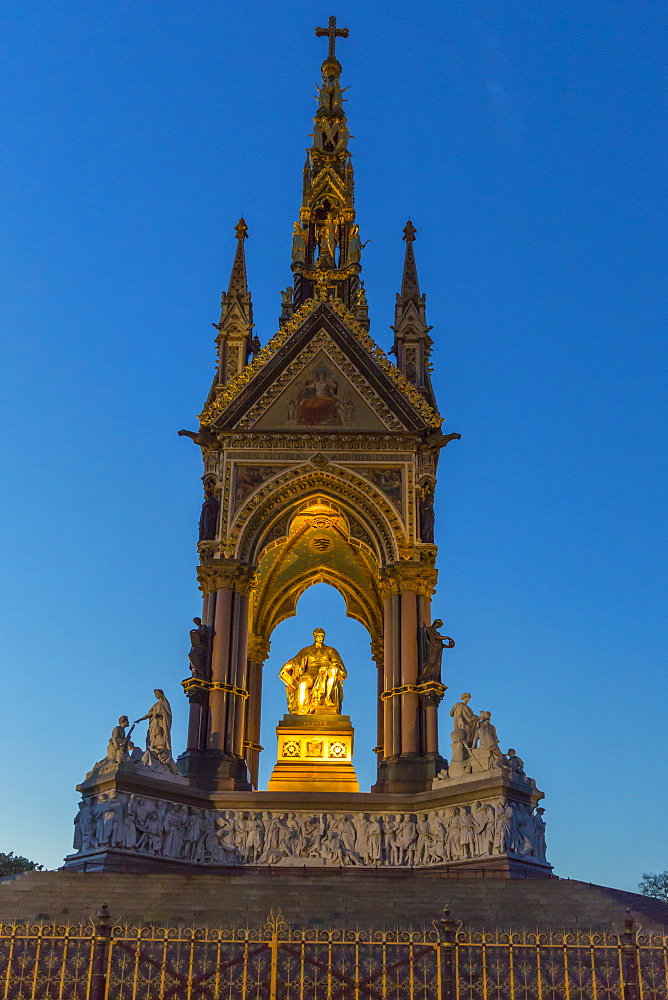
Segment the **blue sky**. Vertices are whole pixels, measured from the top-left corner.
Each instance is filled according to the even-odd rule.
[[[560,875],[634,889],[642,872],[666,869],[666,81],[663,66],[668,11],[662,2],[338,2],[338,21],[351,29],[340,46],[373,336],[386,349],[399,285],[406,218],[418,227],[416,256],[433,328],[436,383],[447,430],[463,438],[445,449],[439,473],[437,539],[441,585],[433,605],[458,645],[445,656],[443,717],[463,689],[476,709],[491,709],[503,744],[515,746],[546,795],[549,857]],[[264,343],[276,329],[281,289],[290,283],[290,237],[325,43],[312,33],[335,10],[322,3],[4,1],[0,6],[3,184],[0,190],[3,473],[1,496],[4,689],[0,845],[55,867],[70,846],[77,783],[103,754],[117,715],[146,713],[155,686],[163,687],[174,705],[176,749],[185,741],[186,704],[179,683],[186,676],[189,621],[201,607],[195,582],[201,460],[179,427],[194,427],[213,373],[212,323],[231,267],[237,219],[249,224],[246,248],[257,331]],[[306,642],[316,622],[343,653],[350,671],[345,705],[356,726],[356,763],[363,788],[373,781],[374,675],[365,633],[323,584],[303,595],[298,615],[274,632],[263,710],[264,780],[275,758],[274,726],[285,709],[276,675],[283,660]]]

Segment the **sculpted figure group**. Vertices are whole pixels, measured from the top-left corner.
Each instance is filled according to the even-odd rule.
[[[128,716],[120,716],[118,725],[113,728],[107,748],[107,756],[96,764],[88,776],[112,769],[121,764],[143,765],[158,773],[178,773],[172,755],[171,738],[172,716],[170,703],[161,689],[154,689],[156,701],[144,716],[135,721],[126,735],[126,729],[129,724]],[[148,727],[145,750],[136,747],[130,738],[136,725],[143,721],[148,721]]]
[[[203,864],[238,865],[294,865],[323,862],[336,866],[425,866],[505,854],[545,861],[545,826],[542,809],[504,798],[416,814],[274,813],[266,811],[214,811],[113,791],[85,799],[75,820],[74,848],[82,853],[102,848],[116,848]]]
[[[469,706],[471,695],[466,692],[461,695],[461,700],[454,705],[450,712],[453,722],[451,749],[450,772],[452,776],[470,771],[472,758],[486,759],[489,767],[501,767],[513,772],[515,777],[525,777],[524,763],[512,747],[505,754],[501,751],[496,729],[491,720],[491,711],[481,711],[477,716]],[[484,754],[475,754],[474,751],[484,751]]]

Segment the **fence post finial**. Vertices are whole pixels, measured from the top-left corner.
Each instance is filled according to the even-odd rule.
[[[105,1000],[107,989],[107,972],[109,945],[111,934],[111,918],[108,906],[105,902],[96,913],[96,923],[94,929],[91,986],[88,1000]]]
[[[640,1000],[639,968],[638,957],[638,946],[636,937],[634,916],[628,907],[624,917],[624,932],[620,935],[623,967],[623,1000]]]
[[[440,981],[439,1000],[455,1000],[456,995],[455,972],[455,954],[456,922],[452,917],[449,907],[445,905],[441,919],[432,921],[439,934],[439,959]]]

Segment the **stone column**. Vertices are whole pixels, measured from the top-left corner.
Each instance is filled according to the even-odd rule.
[[[400,594],[392,594],[392,645],[393,649],[392,658],[392,679],[391,688],[395,689],[401,686],[401,659],[400,630],[401,626],[400,605]],[[401,701],[399,695],[394,695],[391,700],[392,722],[392,733],[391,756],[398,756],[401,752]]]
[[[216,609],[215,613],[211,679],[214,684],[229,684],[229,673],[233,591],[228,588],[221,588],[216,593]],[[226,741],[228,692],[223,688],[214,687],[211,691],[209,699],[210,711],[209,731],[207,749],[224,751]]]
[[[438,704],[434,698],[425,699],[424,709],[425,715],[425,749],[427,754],[438,755],[438,729],[437,714]]]
[[[232,751],[234,755],[240,757],[244,756],[243,748],[245,729],[245,716],[248,693],[247,687],[248,671],[247,657],[248,645],[248,594],[236,593],[235,598],[235,658],[234,685],[240,693],[233,695],[234,705],[234,717],[232,731]]]
[[[200,726],[199,754],[189,752],[181,768],[195,787],[213,790],[250,790],[243,749],[245,685],[247,676],[246,645],[248,622],[248,594],[251,578],[251,569],[235,561],[214,559],[199,566],[198,573],[201,588],[208,597],[207,616],[214,629],[211,657],[211,673],[202,686],[208,689],[208,716],[205,741],[202,736],[204,727]]]
[[[393,596],[386,596],[384,600],[384,668],[383,678],[384,684],[383,690],[386,692],[392,689],[394,680],[394,629]],[[393,754],[394,740],[393,698],[387,698],[382,702],[383,718],[383,734],[378,743],[383,746],[383,760]]]
[[[249,697],[246,703],[244,747],[244,755],[249,769],[251,785],[255,790],[258,786],[259,762],[259,756],[263,748],[259,745],[261,721],[261,706],[263,671],[263,665],[269,653],[269,644],[262,636],[255,634],[248,637],[248,685]]]
[[[401,594],[401,685],[415,687],[417,683],[418,671],[418,631],[417,594],[411,590],[404,590]],[[401,754],[416,754],[419,750],[419,731],[418,722],[419,700],[416,691],[407,691],[401,695]]]
[[[422,698],[422,727],[423,745],[422,752],[434,756],[438,755],[438,709],[439,699],[433,695],[427,695]],[[428,596],[422,595],[418,598],[419,620],[419,625],[421,629],[431,623],[431,602]]]
[[[417,560],[394,563],[383,572],[381,584],[384,591],[385,659],[385,693],[407,687],[400,695],[384,700],[385,757],[379,762],[378,779],[372,790],[378,792],[411,793],[429,790],[435,772],[433,760],[426,749],[435,745],[434,719],[427,725],[421,697],[418,693],[418,680],[420,668],[419,645],[419,627],[429,611],[428,599],[435,586],[436,574],[434,566]]]
[[[371,640],[371,654],[377,669],[377,727],[376,746],[373,751],[377,754],[377,760],[382,760],[385,755],[385,743],[384,704],[383,700],[381,696],[385,689],[385,675],[384,644],[383,639],[379,638]]]

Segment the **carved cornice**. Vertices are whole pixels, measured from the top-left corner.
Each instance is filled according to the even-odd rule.
[[[222,589],[229,589],[248,596],[254,585],[254,572],[250,567],[233,560],[221,560],[198,566],[197,571],[200,590],[206,594]]]
[[[380,590],[383,598],[409,591],[427,597],[431,597],[436,589],[437,573],[436,567],[411,561],[403,563],[396,563],[386,571],[380,583]]]
[[[370,457],[394,460],[395,452],[405,452],[410,449],[411,456],[417,451],[420,439],[417,435],[380,433],[372,433],[361,431],[339,431],[328,433],[282,431],[244,432],[219,435],[220,449],[256,449],[262,452],[284,450],[306,450],[310,452],[330,450],[348,453],[353,451],[372,452],[377,451],[383,453]],[[407,460],[402,454],[396,460]]]

